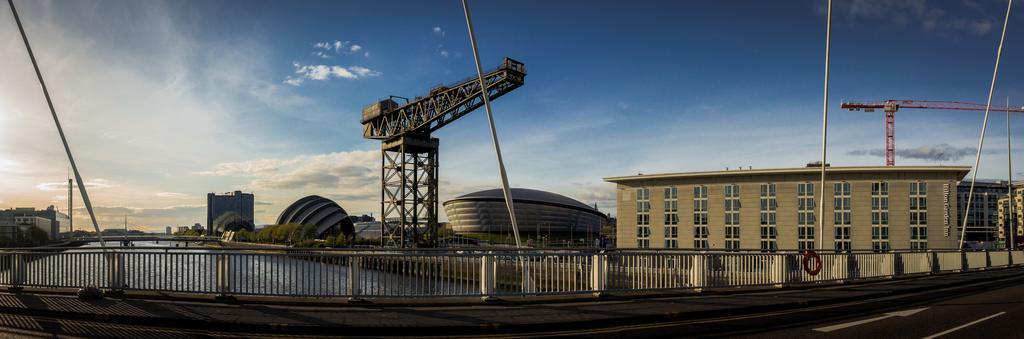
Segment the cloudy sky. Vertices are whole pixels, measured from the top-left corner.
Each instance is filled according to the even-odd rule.
[[[17,5],[103,226],[119,224],[126,213],[135,227],[153,229],[205,221],[205,193],[239,190],[256,192],[257,224],[271,223],[287,204],[310,193],[333,198],[353,214],[379,211],[379,143],[362,138],[358,112],[365,105],[388,95],[416,97],[435,85],[459,80],[474,73],[460,1],[34,1],[16,0]],[[740,166],[760,168],[800,166],[819,157],[824,33],[824,1],[741,1],[727,7],[716,1],[667,3],[660,1],[529,1],[516,3],[472,0],[484,67],[496,66],[505,55],[525,62],[529,72],[524,86],[493,103],[512,186],[555,191],[609,211],[614,209],[613,188],[603,177],[645,173],[709,170]],[[1004,1],[891,1],[837,1],[834,15],[831,96],[830,162],[834,165],[882,165],[883,114],[837,110],[840,100],[921,99],[985,102],[1005,6]],[[0,11],[0,207],[66,205],[67,162],[10,11],[5,4]],[[982,120],[980,113],[906,110],[897,115],[898,164],[971,165]],[[499,184],[484,114],[477,111],[434,134],[441,139],[442,200]],[[1024,94],[1024,13],[1011,16],[996,98],[1022,105]],[[1007,176],[1004,115],[992,119],[979,176],[998,179]],[[1024,136],[1024,122],[1016,122],[1013,133]],[[76,209],[76,217],[83,226],[86,214]]]

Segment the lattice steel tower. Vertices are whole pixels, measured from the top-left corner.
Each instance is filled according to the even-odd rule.
[[[432,88],[426,97],[417,97],[411,101],[405,98],[393,96],[367,106],[362,111],[362,121],[365,138],[381,140],[381,203],[382,243],[389,246],[408,247],[432,247],[437,243],[438,209],[438,154],[439,140],[430,136],[433,132],[483,105],[481,88],[479,78],[474,76],[448,86],[442,85]],[[525,65],[515,60],[506,57],[502,65],[485,73],[484,81],[489,99],[493,100],[523,85],[526,72]],[[404,104],[396,103],[395,98],[406,100]]]

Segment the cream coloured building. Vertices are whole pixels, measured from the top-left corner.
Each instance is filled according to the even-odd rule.
[[[604,178],[617,186],[617,248],[690,248],[782,250],[816,248],[820,173],[820,167],[810,166],[801,168],[755,169],[638,175]],[[959,240],[956,206],[957,184],[971,169],[964,166],[872,166],[868,167],[828,167],[825,192],[823,248],[843,250],[940,249],[956,248]]]

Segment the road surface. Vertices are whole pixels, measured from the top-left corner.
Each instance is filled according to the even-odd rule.
[[[974,284],[954,289],[947,289],[812,308],[690,321],[624,326],[587,331],[549,332],[546,335],[574,335],[605,338],[640,337],[703,337],[772,338],[979,338],[1024,338],[1024,279],[1018,278]]]

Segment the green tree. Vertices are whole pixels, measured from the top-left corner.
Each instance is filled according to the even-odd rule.
[[[235,241],[247,242],[252,241],[253,236],[252,232],[251,232],[247,230],[241,230],[236,232],[234,237]]]
[[[312,239],[316,238],[317,234],[316,233],[316,226],[314,225],[304,225],[302,229],[303,235],[303,239]]]

